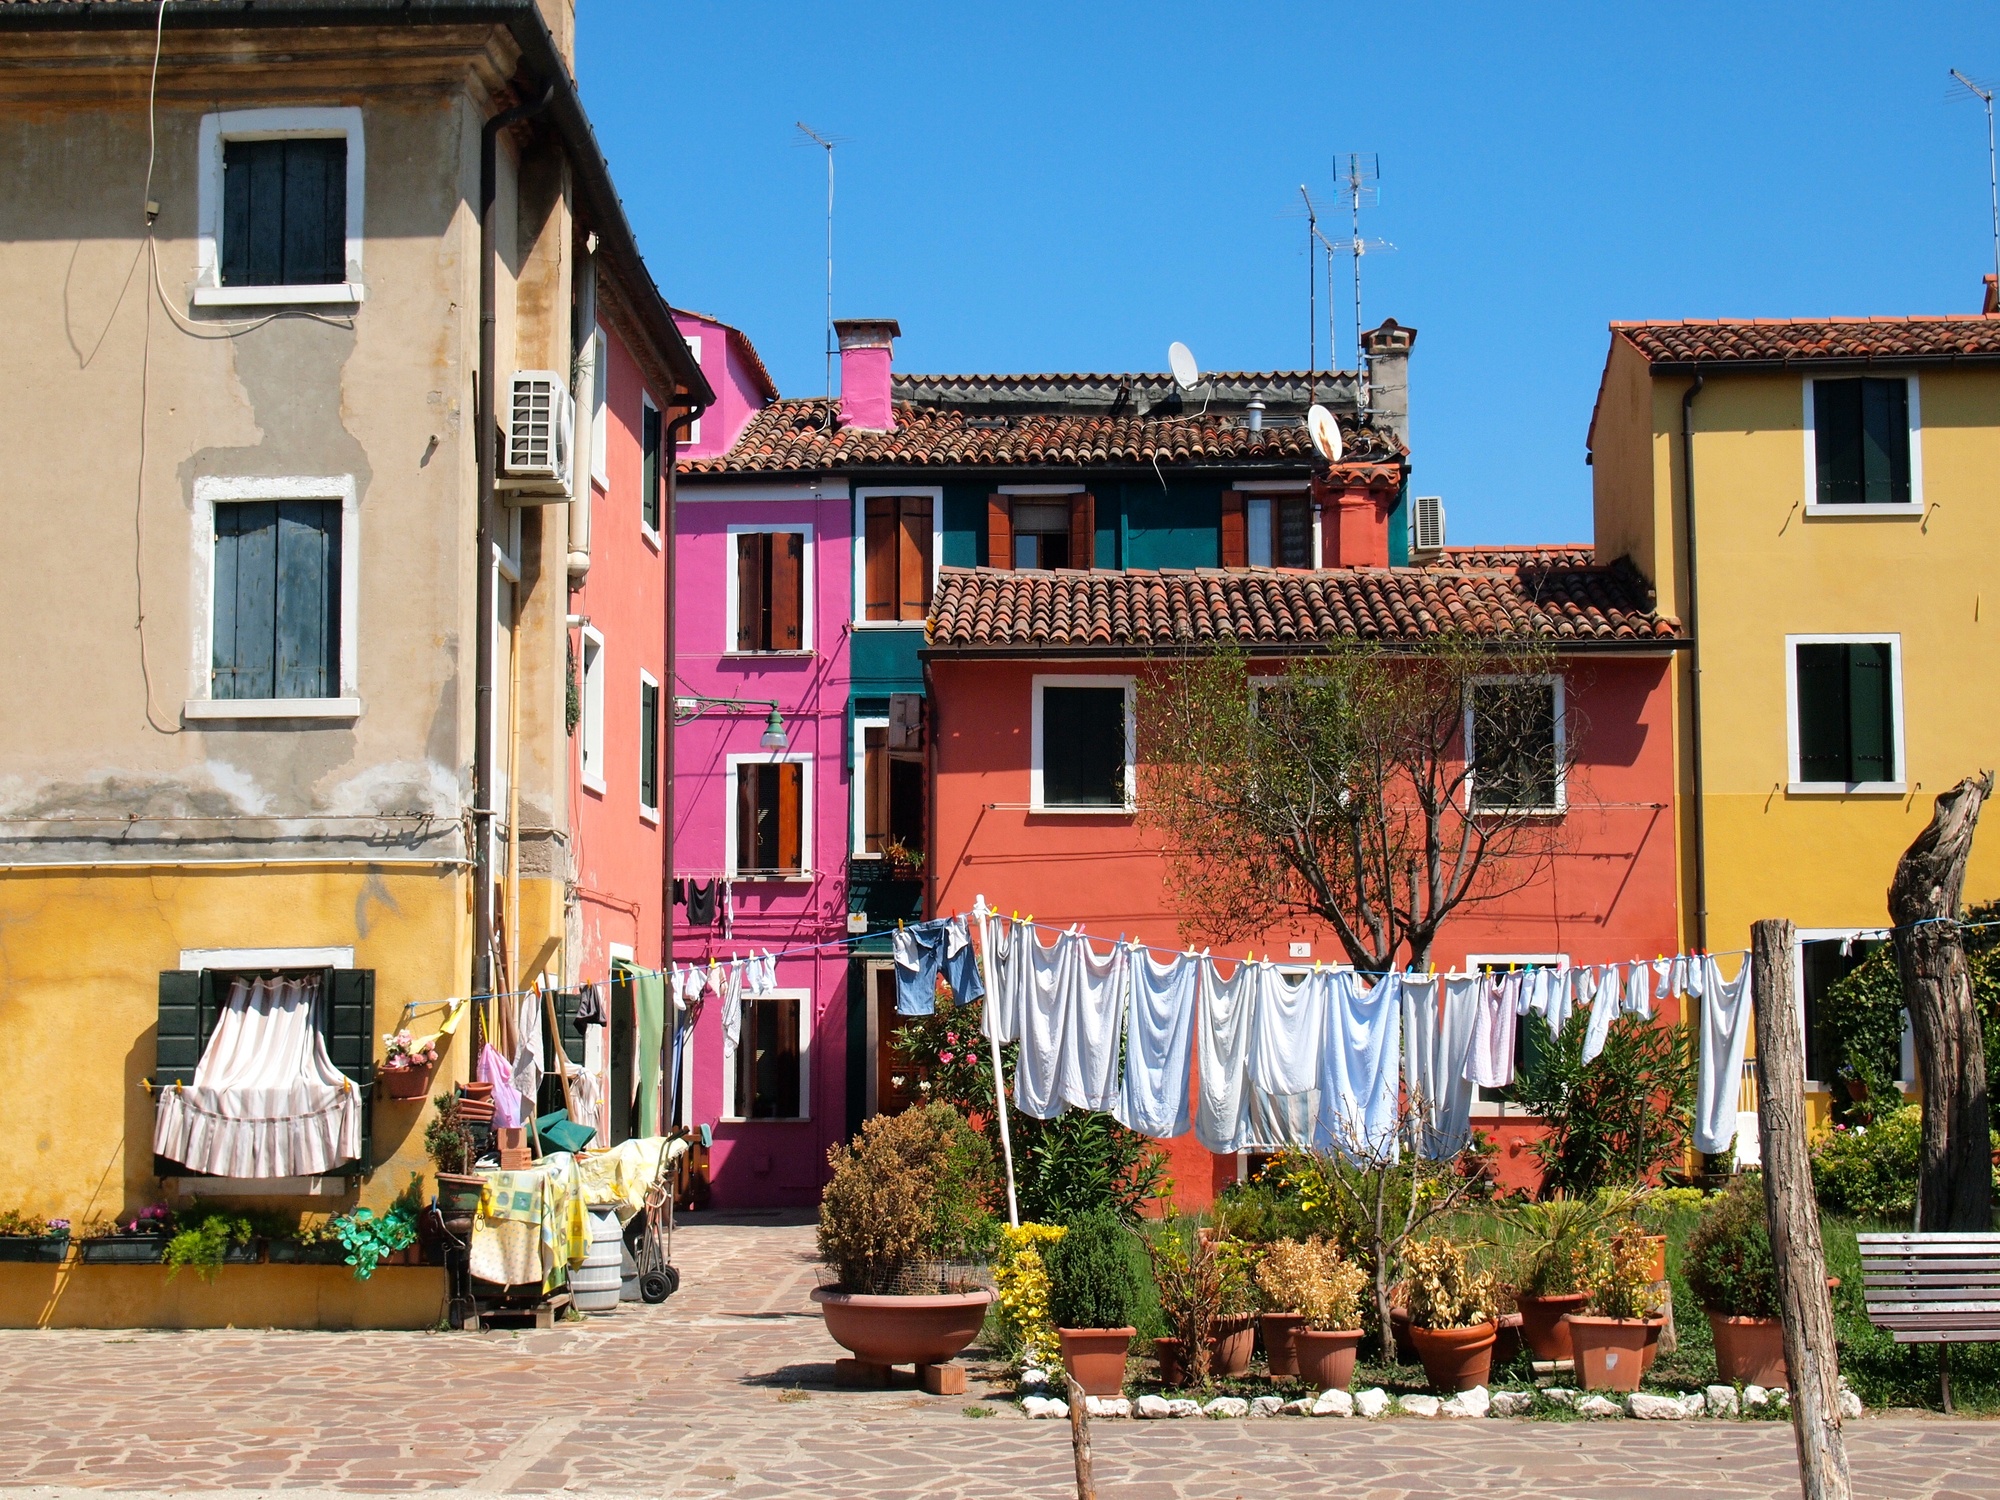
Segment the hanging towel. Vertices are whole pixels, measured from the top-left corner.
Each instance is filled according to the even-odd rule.
[[[1623,997],[1623,1010],[1625,1014],[1650,1019],[1652,1012],[1649,996],[1649,967],[1644,961],[1633,961],[1630,966]]]
[[[1589,969],[1571,969],[1544,967],[1531,972],[1531,977],[1540,981],[1540,986],[1546,998],[1541,1015],[1551,1037],[1559,1036],[1577,1005],[1589,1003],[1588,981],[1590,973]]]
[[[1323,1149],[1337,1149],[1357,1163],[1399,1159],[1400,974],[1385,974],[1371,984],[1367,977],[1348,971],[1331,974],[1320,1055],[1320,1109],[1316,1143]]]
[[[1192,1036],[1200,966],[1193,954],[1178,954],[1161,964],[1148,949],[1135,944],[1128,947],[1129,996],[1124,1041],[1124,1075],[1120,1095],[1112,1113],[1126,1127],[1157,1139],[1187,1134],[1192,1121],[1189,1094]]]
[[[721,883],[721,899],[722,935],[725,940],[733,939],[733,926],[735,915],[733,892],[733,881],[723,879]]]
[[[1258,1147],[1310,1146],[1321,1107],[1319,1056],[1331,972],[1319,970],[1294,980],[1270,964],[1253,965],[1249,1073],[1252,1133]]]
[[[1621,1010],[1621,992],[1615,965],[1602,970],[1580,970],[1587,978],[1579,982],[1589,988],[1591,1012],[1581,1054],[1584,1063],[1593,1062],[1603,1051],[1611,1024]]]
[[[544,1041],[543,1021],[544,1002],[539,979],[527,992],[510,998],[514,1008],[515,1034],[518,1039],[511,1072],[512,1082],[522,1097],[524,1114],[537,1104],[543,1071]]]
[[[512,1082],[512,1066],[490,1041],[482,1049],[479,1060],[478,1073],[480,1079],[490,1084],[494,1113],[493,1125],[497,1128],[519,1128],[525,1123],[521,1095]]]
[[[1212,960],[1205,954],[1200,961],[1199,1003],[1196,1028],[1198,1077],[1194,1129],[1199,1143],[1212,1152],[1226,1154],[1248,1149],[1253,1143],[1249,1116],[1248,1075],[1253,964],[1239,963],[1228,980],[1221,979]]]
[[[1118,1101],[1120,1045],[1124,1030],[1125,950],[1122,941],[1100,956],[1081,932],[1071,932],[1058,941],[1070,946],[1058,971],[1070,994],[1063,1008],[1064,1024],[1058,1091],[1059,1101],[1070,1108],[1109,1113]]]
[[[1703,959],[1698,1096],[1694,1134],[1694,1148],[1706,1154],[1720,1154],[1732,1150],[1737,1136],[1741,1077],[1753,1010],[1752,965],[1746,956],[1735,981],[1723,981],[1713,956]]]
[[[754,993],[765,994],[775,989],[777,983],[775,958],[767,949],[750,961],[750,975]]]
[[[1411,1144],[1418,1155],[1431,1160],[1448,1160],[1459,1154],[1469,1142],[1475,1085],[1464,1075],[1479,1011],[1477,978],[1403,975],[1401,989],[1405,1081],[1416,1126]]]
[[[660,1134],[659,1102],[660,1098],[662,1053],[665,1038],[666,1002],[664,977],[658,973],[639,972],[634,975],[637,1018],[636,1049],[637,1118],[634,1129],[640,1137]]]
[[[717,913],[717,881],[699,882],[689,880],[686,887],[686,918],[688,925],[695,927],[709,927],[714,925]]]
[[[995,993],[987,997],[982,1013],[982,1031],[990,1041],[1002,1045],[1019,1040],[1019,1024],[1026,977],[1028,929],[1018,923],[995,917],[989,920],[988,931],[991,944]]]
[[[1061,1088],[1062,1053],[1067,1025],[1066,1010],[1075,990],[1072,983],[1065,982],[1062,971],[1066,962],[1074,962],[1072,934],[1063,934],[1053,946],[1043,947],[1032,928],[1023,923],[1013,934],[1017,952],[1019,1051],[1015,1080],[1015,1103],[1021,1112],[1035,1118],[1050,1119],[1062,1113]]]
[[[1516,1009],[1507,981],[1519,977],[1488,974],[1457,977],[1447,983],[1463,985],[1471,993],[1475,1009],[1473,1040],[1465,1061],[1464,1077],[1478,1087],[1501,1089],[1512,1084],[1514,1072]]]

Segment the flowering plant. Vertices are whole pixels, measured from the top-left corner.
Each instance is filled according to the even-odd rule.
[[[1030,1222],[1000,1229],[1002,1248],[993,1268],[998,1297],[997,1314],[1006,1339],[1014,1344],[1022,1367],[1053,1368],[1061,1352],[1049,1306],[1049,1279],[1042,1251],[1063,1238],[1064,1227]]]
[[[406,1028],[383,1036],[386,1049],[384,1067],[392,1071],[432,1067],[438,1062],[438,1054],[435,1035],[418,1039]]]

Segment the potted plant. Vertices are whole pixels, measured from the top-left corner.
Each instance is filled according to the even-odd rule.
[[[417,1218],[408,1204],[400,1200],[379,1215],[362,1206],[334,1218],[329,1227],[346,1251],[345,1263],[353,1267],[355,1280],[368,1280],[378,1266],[414,1246],[417,1239]]]
[[[869,1120],[854,1140],[829,1152],[832,1173],[819,1206],[818,1251],[836,1283],[813,1290],[830,1336],[867,1366],[947,1364],[979,1334],[993,1293],[973,1283],[978,1266],[995,1244],[996,1228],[986,1202],[994,1181],[991,1148],[950,1108],[939,1103]]]
[[[436,1035],[417,1038],[406,1028],[384,1035],[386,1053],[379,1071],[387,1097],[398,1100],[419,1100],[427,1097],[431,1080],[439,1059]]]
[[[1591,1271],[1589,1312],[1567,1314],[1576,1377],[1582,1387],[1627,1392],[1636,1390],[1666,1321],[1655,1313],[1652,1298],[1653,1250],[1645,1235],[1633,1226],[1616,1234]]]
[[[1443,1392],[1463,1390],[1487,1383],[1498,1329],[1496,1288],[1491,1273],[1471,1271],[1462,1249],[1441,1235],[1410,1244],[1404,1255],[1411,1340],[1432,1387]]]
[[[1220,1276],[1221,1299],[1211,1338],[1211,1366],[1215,1376],[1235,1379],[1247,1373],[1254,1355],[1259,1323],[1256,1292],[1252,1277],[1252,1255],[1248,1246],[1218,1230],[1210,1237]]]
[[[1202,1236],[1188,1221],[1163,1226],[1147,1241],[1162,1316],[1172,1332],[1153,1341],[1159,1382],[1168,1389],[1207,1388],[1212,1377],[1215,1331],[1224,1301],[1224,1272],[1213,1238]]]
[[[172,1226],[172,1215],[164,1205],[149,1205],[128,1221],[95,1221],[85,1227],[80,1244],[82,1259],[91,1264],[156,1264],[161,1261]]]
[[[267,1245],[268,1261],[273,1264],[344,1264],[348,1251],[335,1231],[331,1217],[318,1216],[309,1220],[302,1214],[296,1225],[270,1238]]]
[[[202,1280],[212,1282],[225,1262],[254,1263],[259,1259],[256,1226],[249,1217],[223,1209],[208,1208],[177,1216],[161,1257],[167,1267],[170,1281],[183,1268],[193,1268]]]
[[[1510,1233],[1516,1286],[1515,1301],[1521,1317],[1521,1336],[1535,1360],[1568,1362],[1573,1356],[1565,1315],[1583,1311],[1590,1295],[1588,1279],[1592,1265],[1602,1256],[1603,1244],[1597,1232],[1602,1214],[1585,1200],[1560,1198],[1518,1205],[1507,1215],[1504,1232]]]
[[[1723,1382],[1790,1388],[1784,1352],[1775,1267],[1761,1192],[1740,1178],[1707,1204],[1684,1250],[1683,1267],[1691,1289],[1707,1315],[1712,1330],[1718,1376]]]
[[[486,1188],[484,1179],[471,1173],[474,1145],[472,1129],[464,1114],[464,1099],[454,1092],[439,1095],[434,1101],[435,1113],[425,1129],[424,1143],[437,1177],[437,1209],[447,1231],[461,1238],[468,1234]]]
[[[1049,1253],[1050,1301],[1064,1363],[1070,1374],[1089,1396],[1116,1397],[1122,1393],[1127,1356],[1142,1295],[1139,1270],[1134,1260],[1131,1233],[1111,1212],[1100,1210],[1080,1217]]]
[[[1270,1301],[1296,1309],[1300,1323],[1291,1330],[1288,1364],[1291,1372],[1313,1390],[1345,1389],[1350,1385],[1357,1349],[1361,1339],[1360,1295],[1369,1280],[1365,1269],[1342,1258],[1336,1246],[1316,1235],[1303,1240],[1280,1239],[1269,1247],[1257,1270],[1258,1283]],[[1267,1334],[1267,1354],[1277,1379],[1279,1355]]]
[[[65,1258],[70,1237],[70,1223],[63,1219],[50,1220],[16,1210],[0,1210],[0,1262],[24,1262],[59,1263]]]

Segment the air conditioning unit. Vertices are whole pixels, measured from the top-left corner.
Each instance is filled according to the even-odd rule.
[[[1428,556],[1441,552],[1445,545],[1446,527],[1445,507],[1440,496],[1417,496],[1412,499],[1412,550],[1415,555]]]
[[[499,488],[506,492],[503,498],[511,504],[544,504],[568,500],[572,491],[575,402],[563,378],[555,371],[527,370],[512,374],[507,402],[505,443]]]

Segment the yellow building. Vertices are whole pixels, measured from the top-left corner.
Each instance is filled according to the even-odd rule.
[[[1886,892],[1898,857],[1928,821],[1934,796],[2000,757],[2000,314],[1908,318],[1614,324],[1590,435],[1599,557],[1629,555],[1658,588],[1661,612],[1680,617],[1696,643],[1676,674],[1684,942],[1720,953],[1746,946],[1753,920],[1786,916],[1798,925],[1809,1073],[1817,1084],[1830,1074],[1818,1018],[1828,988],[1868,952],[1868,934],[1886,925]],[[1975,847],[1965,897],[1974,903],[2000,896],[2000,833],[1986,832]]]
[[[424,1170],[424,1101],[393,1102],[375,1091],[384,1032],[435,1029],[442,1013],[407,1009],[516,976],[573,977],[572,748],[566,724],[569,587],[590,542],[570,452],[591,450],[593,329],[610,329],[671,426],[713,397],[645,268],[581,109],[570,67],[575,0],[493,0],[430,10],[368,0],[262,7],[0,3],[0,153],[7,161],[0,300],[16,412],[3,516],[8,592],[0,667],[0,1026],[10,1063],[0,1128],[0,1207],[85,1223],[193,1194],[247,1207],[333,1211],[386,1204]],[[154,1081],[188,1075],[234,975],[313,975],[330,1059],[367,1099],[359,1155],[321,1172],[268,1181],[179,1173],[154,1157]],[[213,1296],[155,1270],[0,1264],[0,1323],[434,1323],[442,1273],[385,1274],[372,1298],[340,1284],[341,1268],[248,1268]],[[471,1028],[451,1039],[441,1079],[467,1077]],[[581,389],[578,432],[557,420]]]

